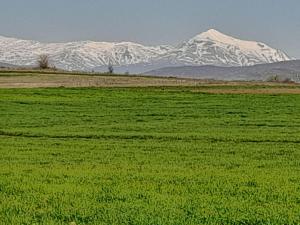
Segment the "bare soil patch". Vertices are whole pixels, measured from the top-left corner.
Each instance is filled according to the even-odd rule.
[[[35,75],[13,76],[0,76],[0,88],[24,88],[47,87],[112,87],[135,87],[158,86],[193,86],[206,83],[208,83],[204,81],[187,79],[165,78],[141,77],[127,76],[99,76],[77,75],[73,75],[48,74],[44,75]]]
[[[291,83],[253,82],[231,82],[217,81],[193,79],[171,78],[137,76],[102,75],[90,75],[49,73],[22,73],[21,71],[11,74],[0,73],[0,88],[28,88],[61,87],[169,87],[167,86],[174,87],[178,86],[185,87],[194,87],[192,91],[202,93],[231,94],[300,94],[300,85]]]

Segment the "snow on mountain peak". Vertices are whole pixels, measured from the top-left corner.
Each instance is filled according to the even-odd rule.
[[[215,40],[220,40],[225,39],[225,40],[229,38],[232,38],[214,29],[210,29],[207,31],[202,33],[197,36],[199,38],[203,38]]]
[[[243,40],[224,34],[214,29],[211,29],[198,35],[183,44],[184,51],[189,53],[186,55],[198,55],[198,58],[204,58],[204,62],[200,60],[196,62],[199,63],[206,64],[219,65],[244,66],[265,63],[272,63],[274,62],[290,60],[291,58],[281,51],[273,48],[263,43],[259,42]],[[206,58],[210,58],[210,60],[205,60]]]
[[[0,36],[0,62],[17,65],[35,65],[38,55],[43,54],[48,54],[52,62],[56,67],[69,70],[90,70],[100,66],[105,66],[111,63],[116,66],[125,66],[137,64],[161,64],[166,62],[173,65],[213,65],[242,66],[290,60],[288,56],[280,50],[274,49],[263,43],[251,41],[244,41],[224,34],[214,29],[210,29],[181,44],[177,47],[165,45],[157,46],[145,46],[137,43],[127,42],[122,42],[118,43],[112,42],[105,42],[85,41],[62,43],[43,43],[35,41],[10,38]]]
[[[208,40],[223,44],[235,46],[238,46],[239,48],[251,50],[252,49],[253,50],[261,48],[263,44],[258,42],[241,40],[228,35],[222,33],[214,29],[211,29],[198,35],[191,40]]]

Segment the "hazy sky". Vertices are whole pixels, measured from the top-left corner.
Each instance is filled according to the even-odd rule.
[[[283,50],[292,56],[300,58],[300,0],[0,0],[0,35],[50,42],[81,40],[112,41],[132,41],[150,45],[163,44],[176,44],[210,28],[214,28],[222,32],[244,39],[256,40],[265,42],[272,46]]]

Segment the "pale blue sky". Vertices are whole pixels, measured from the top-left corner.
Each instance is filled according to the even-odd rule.
[[[237,37],[265,42],[274,47],[282,49],[292,56],[300,58],[300,0],[0,0],[0,35],[31,39],[48,42],[82,40],[113,41],[133,41],[148,45],[165,44],[176,44],[210,28],[214,28],[220,31]]]

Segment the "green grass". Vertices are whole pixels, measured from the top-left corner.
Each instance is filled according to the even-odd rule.
[[[196,93],[190,88],[157,88],[69,89],[0,89],[0,224],[43,224],[47,225],[66,224],[73,222],[77,224],[151,224],[155,225],[182,224],[300,224],[300,95],[254,95],[206,94]]]

